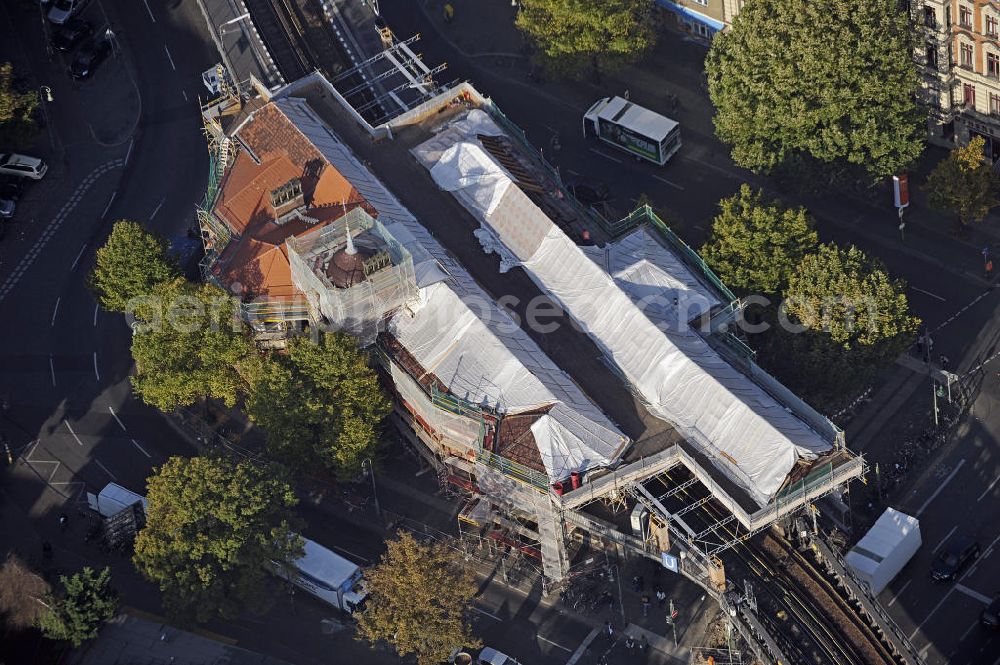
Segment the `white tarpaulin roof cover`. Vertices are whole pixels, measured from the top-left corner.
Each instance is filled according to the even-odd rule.
[[[511,414],[547,406],[547,413],[532,424],[532,432],[547,474],[552,481],[563,480],[572,472],[609,465],[621,452],[629,441],[583,392],[479,286],[468,273],[322,123],[304,100],[286,97],[275,102],[333,166],[377,209],[379,222],[412,254],[422,302],[398,313],[390,321],[390,331],[427,372],[433,372],[456,396]]]
[[[439,186],[455,195],[505,247],[543,290],[551,294],[622,372],[653,413],[672,424],[685,438],[714,460],[716,466],[747,491],[762,507],[771,501],[799,458],[811,459],[831,449],[831,444],[718,354],[690,327],[683,326],[666,333],[654,323],[655,314],[647,315],[609,273],[597,265],[517,187],[512,185],[498,164],[492,170],[484,165],[492,159],[472,133],[442,151],[439,138],[427,142],[441,156],[429,171]],[[496,201],[498,188],[504,190],[499,204],[491,207],[485,203]],[[422,145],[414,150],[424,163],[427,157],[421,157]],[[482,126],[482,118],[476,118],[475,125]]]

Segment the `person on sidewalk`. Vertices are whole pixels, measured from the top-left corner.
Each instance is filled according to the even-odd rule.
[[[658,605],[659,609],[664,609],[666,606],[666,600],[667,598],[665,592],[658,585],[655,590],[655,595]]]
[[[639,647],[640,653],[645,653],[647,649],[648,645],[648,641],[646,636],[644,633],[639,640]]]
[[[641,598],[642,613],[644,617],[648,616],[648,612],[650,607],[650,599],[648,595],[643,595]]]
[[[629,635],[625,643],[626,648],[630,656],[634,655],[634,652],[636,644],[633,638]]]
[[[609,620],[605,622],[605,632],[607,636],[609,642],[613,640],[614,633],[614,629],[611,621]]]

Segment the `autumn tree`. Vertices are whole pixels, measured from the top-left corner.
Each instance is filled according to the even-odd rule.
[[[196,285],[179,278],[156,286],[136,309],[140,323],[133,337],[131,349],[137,370],[132,377],[133,390],[148,404],[165,411],[192,404],[202,397],[217,398],[231,407],[256,379],[261,362],[259,354],[239,315],[239,302],[213,285]]]
[[[293,520],[290,511],[297,501],[280,468],[213,457],[172,457],[148,479],[146,525],[136,537],[134,563],[141,573],[160,587],[166,608],[174,615],[202,622],[214,617],[233,617],[245,609],[261,613],[269,607],[276,592],[275,579],[268,569],[276,564],[288,566],[303,553],[303,540],[293,532]]]
[[[997,177],[983,152],[985,141],[982,136],[975,136],[965,145],[953,149],[947,157],[936,165],[924,184],[930,206],[941,212],[955,215],[962,226],[983,220],[991,208],[998,204],[997,196],[1000,192]]]
[[[896,0],[757,0],[744,6],[729,32],[717,35],[705,60],[710,96],[716,108],[715,125],[717,136],[731,147],[734,162],[750,170],[767,172],[779,167],[816,168],[828,179],[843,173],[862,170],[872,182],[900,172],[919,157],[923,148],[923,116],[917,103],[920,85],[913,58],[916,34],[904,5]]]
[[[26,145],[36,133],[37,125],[34,115],[39,103],[38,91],[34,87],[19,90],[15,82],[15,76],[13,67],[9,62],[0,64],[0,141],[18,146]]]
[[[44,634],[51,639],[68,641],[76,648],[87,640],[97,637],[100,627],[117,613],[118,605],[118,594],[111,586],[110,569],[106,567],[98,573],[87,566],[70,577],[63,576],[59,577],[64,590],[58,596],[50,595],[46,598],[47,611],[43,612],[39,619],[39,626]]]
[[[346,333],[325,333],[317,343],[306,337],[290,339],[286,354],[272,357],[265,365],[248,403],[248,415],[265,430],[269,449],[295,468],[304,469],[322,465],[345,477],[357,475],[363,458],[370,455],[377,445],[381,422],[390,412],[391,404],[380,387],[376,373],[370,366],[367,354],[359,350],[357,340]]]
[[[166,240],[146,230],[138,222],[126,220],[116,222],[105,244],[97,250],[95,266],[90,275],[89,282],[101,305],[106,309],[119,312],[126,312],[135,298],[150,294],[157,285],[175,280],[179,274],[176,262],[168,255],[168,245]]]
[[[32,627],[38,623],[42,615],[47,609],[46,599],[49,595],[49,585],[42,577],[27,567],[22,560],[10,552],[0,569],[0,625],[6,625],[8,629],[19,630]]]
[[[516,24],[536,47],[540,62],[553,74],[577,77],[609,72],[639,60],[655,43],[655,34],[651,20],[652,4],[645,0],[521,0]]]
[[[411,534],[400,531],[395,540],[387,541],[387,549],[378,564],[366,571],[369,594],[363,610],[358,616],[357,630],[359,636],[373,643],[382,640],[393,646],[401,658],[414,654],[419,665],[435,665],[446,660],[455,647],[477,647],[480,642],[472,635],[469,615],[477,587],[470,572],[462,567],[461,558],[441,543],[427,544],[415,540]]]
[[[819,240],[805,208],[785,208],[775,201],[764,200],[762,192],[755,192],[745,183],[735,195],[719,202],[720,213],[715,217],[709,238],[700,254],[727,286],[742,294],[771,294],[780,293],[804,256],[815,248]]]

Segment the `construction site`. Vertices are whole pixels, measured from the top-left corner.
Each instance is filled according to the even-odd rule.
[[[317,71],[270,91],[258,82],[234,82],[223,71],[221,93],[202,107],[213,170],[199,216],[206,251],[202,276],[242,298],[244,315],[263,344],[280,348],[290,335],[325,329],[348,330],[370,349],[394,402],[393,424],[437,472],[440,484],[461,501],[458,529],[464,538],[503,557],[516,552],[550,594],[591,570],[594,551],[619,559],[649,558],[697,583],[719,602],[757,658],[765,662],[810,662],[809,649],[789,642],[782,628],[761,618],[753,586],[732,579],[785,575],[780,548],[806,546],[824,554],[801,568],[825,572],[788,582],[803,597],[828,593],[801,626],[827,655],[844,639],[883,645],[838,652],[837,662],[917,662],[884,613],[872,608],[858,620],[856,606],[874,602],[814,527],[820,500],[832,501],[867,470],[864,461],[848,449],[843,432],[756,365],[751,350],[734,333],[743,306],[695,253],[646,206],[616,221],[580,204],[518,128],[485,96],[467,83],[438,86],[426,66],[404,102],[373,115],[371,101],[386,98],[387,56],[338,74],[339,81],[368,81],[367,89],[345,91]],[[840,634],[823,637],[818,612],[831,612],[846,595]],[[395,75],[412,79],[412,65],[397,65]],[[751,545],[766,530],[770,550]],[[536,320],[540,302],[548,319]]]

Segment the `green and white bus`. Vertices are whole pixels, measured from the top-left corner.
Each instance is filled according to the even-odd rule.
[[[665,164],[681,146],[680,128],[679,123],[664,116],[632,103],[622,97],[609,97],[596,101],[585,114],[583,120],[584,136],[594,136],[618,148],[659,165]]]

